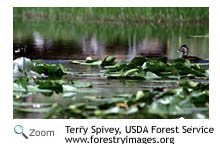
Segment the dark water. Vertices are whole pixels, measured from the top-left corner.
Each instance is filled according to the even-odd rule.
[[[208,25],[166,25],[140,24],[131,24],[97,23],[74,23],[66,21],[27,21],[29,20],[23,21],[18,19],[14,19],[14,35],[13,39],[14,49],[14,58],[21,56],[24,56],[33,59],[84,59],[88,56],[103,58],[107,55],[113,55],[118,57],[118,59],[124,60],[128,60],[132,58],[136,55],[142,55],[152,57],[157,57],[166,56],[171,59],[179,57],[181,56],[175,51],[183,44],[187,44],[190,48],[190,55],[198,56],[204,59],[209,59],[209,41],[208,37],[190,38],[187,37],[192,36],[209,35]],[[19,51],[22,46],[25,49]]]

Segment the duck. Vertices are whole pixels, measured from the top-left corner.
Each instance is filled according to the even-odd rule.
[[[27,45],[25,45],[20,47],[16,47],[13,49],[13,53],[16,54],[25,54],[27,51]]]
[[[27,54],[27,45],[22,46],[18,45],[15,45],[13,48],[13,59],[16,59],[20,57],[25,57]]]
[[[194,61],[201,61],[202,59],[198,57],[194,56],[188,56],[189,52],[189,50],[188,46],[184,44],[185,45],[183,45],[176,51],[178,52],[182,52],[183,53],[182,58],[187,59],[191,62]]]

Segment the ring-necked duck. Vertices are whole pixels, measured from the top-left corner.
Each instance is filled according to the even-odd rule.
[[[188,56],[189,52],[189,47],[188,49],[187,45],[183,44],[185,45],[183,45],[176,51],[178,52],[182,52],[183,53],[182,58],[187,59],[190,61],[198,61],[203,60],[201,58],[194,56]]]

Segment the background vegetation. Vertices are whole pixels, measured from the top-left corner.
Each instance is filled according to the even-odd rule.
[[[66,19],[74,21],[100,21],[131,22],[168,22],[207,22],[209,18],[209,8],[205,7],[194,8],[192,7],[188,8],[184,7],[177,8],[165,7],[161,7],[149,8],[151,7],[143,8],[144,7],[138,8],[122,7],[118,8],[114,7],[115,8],[65,8],[61,7],[55,8],[29,7],[24,8],[22,7],[14,8],[14,16],[19,17],[26,19],[32,19],[37,20],[41,19],[62,20],[66,20]]]

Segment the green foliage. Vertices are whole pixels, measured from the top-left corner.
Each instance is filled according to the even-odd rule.
[[[201,84],[195,83],[196,85],[200,85],[200,87],[194,87],[192,88],[191,84],[187,83],[182,83],[180,87],[175,89],[169,90],[161,93],[159,92],[142,91],[138,91],[136,95],[133,95],[129,97],[113,99],[106,103],[95,106],[88,105],[84,103],[80,103],[71,105],[67,108],[62,108],[64,109],[58,111],[54,111],[51,117],[60,118],[64,118],[62,117],[69,118],[138,118],[137,115],[142,113],[142,118],[175,118],[184,117],[186,118],[195,117],[199,115],[203,118],[207,118],[208,107],[207,105],[209,97],[207,93],[208,89],[208,84]],[[206,94],[194,96],[195,90],[197,94],[198,93],[206,93]],[[201,89],[202,86],[206,89]]]
[[[146,79],[157,79],[161,78],[166,79],[189,79],[201,77],[206,78],[207,74],[205,70],[200,68],[201,67],[197,64],[192,64],[187,60],[180,58],[173,61],[175,62],[168,62],[167,60],[163,59],[147,59],[143,57],[139,56],[134,58],[127,64],[121,63],[119,63],[112,67],[108,67],[104,72],[107,77],[111,79],[112,78],[129,78],[136,79],[134,78],[141,79],[139,78]]]
[[[41,63],[37,63],[36,65],[35,63],[34,70],[35,71],[40,74],[44,74],[48,76],[54,76],[59,77],[64,75],[65,73],[66,75],[66,72],[63,66],[61,65],[63,64],[59,64],[58,66],[54,64],[47,64]]]
[[[32,7],[32,8],[17,7],[13,9],[14,16],[21,16],[24,18],[29,18],[37,20],[45,19],[56,20],[60,20],[67,19],[81,21],[89,20],[108,21],[121,21],[130,22],[153,21],[163,21],[163,22],[167,20],[175,22],[176,21],[203,20],[207,20],[209,17],[209,8],[207,7],[200,8],[190,7],[172,7],[156,7],[152,8],[148,7],[137,7],[139,8],[132,7],[110,8],[93,7],[87,8],[36,8]]]
[[[111,66],[115,64],[115,61],[116,57],[114,56],[106,56],[103,61],[102,60],[101,66]]]
[[[31,61],[31,60],[27,58],[22,57],[13,61],[13,73],[14,77],[49,77],[61,77],[67,73],[64,68],[62,64],[57,65],[53,64],[46,64],[44,63]]]
[[[132,79],[150,81],[161,83],[171,82],[176,84],[172,88],[156,86],[157,87],[151,87],[151,90],[147,89],[148,85],[141,87],[146,90],[139,90],[134,94],[127,93],[106,98],[98,95],[91,95],[97,91],[91,88],[97,83],[85,82],[73,79],[69,80],[63,80],[61,76],[56,79],[47,79],[40,77],[16,77],[13,84],[14,98],[14,110],[18,112],[27,113],[43,113],[45,118],[181,118],[208,118],[209,102],[209,83],[195,82],[197,80],[208,80],[208,72],[197,64],[191,64],[188,60],[182,59],[176,59],[172,61],[167,60],[167,58],[151,59],[139,56],[135,57],[129,62],[116,62],[114,57],[108,56],[102,60],[89,58],[84,61],[71,63],[70,65],[85,65],[90,68],[95,66],[100,68],[100,72],[93,74],[83,73],[83,72],[74,74],[72,73],[67,74],[83,77],[99,77],[112,79],[112,78],[125,80],[125,82]],[[56,93],[69,101],[66,105],[56,103],[27,103],[22,101],[24,97],[31,97],[33,93],[41,93],[46,96],[51,96]],[[36,70],[39,74],[50,75],[65,73],[64,68],[60,65],[45,64],[37,62],[33,62],[26,60],[33,65],[29,71],[32,69]],[[82,93],[88,93],[89,95],[87,100],[78,102],[74,100],[75,96]],[[22,72],[22,69],[18,71]],[[93,103],[98,101],[98,103]]]
[[[107,56],[103,59],[105,60],[94,59],[90,57],[87,57],[85,61],[83,62],[73,60],[72,63],[75,64],[88,65],[93,66],[97,65],[98,66],[104,66],[102,67],[107,66],[111,66],[117,63],[115,61],[116,57],[114,56]]]

